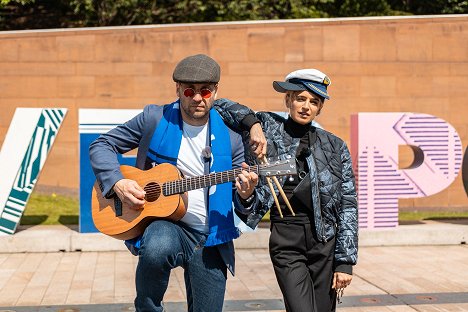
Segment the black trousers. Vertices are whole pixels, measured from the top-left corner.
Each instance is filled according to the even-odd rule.
[[[271,232],[269,244],[270,255],[278,283],[282,292],[287,312],[326,312],[335,311],[336,305],[336,294],[335,290],[331,288],[333,279],[333,267],[335,243],[335,238],[326,243],[318,242],[315,236],[314,231],[310,224],[298,224],[290,223],[276,222],[271,224]]]

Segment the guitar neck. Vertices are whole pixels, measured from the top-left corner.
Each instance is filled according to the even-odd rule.
[[[165,182],[163,185],[163,195],[168,196],[178,194],[197,189],[208,187],[213,185],[225,183],[234,181],[239,174],[244,170],[251,172],[259,173],[259,165],[254,165],[246,168],[239,168],[226,171],[220,172],[211,173],[207,175],[193,177],[183,178],[183,179]]]

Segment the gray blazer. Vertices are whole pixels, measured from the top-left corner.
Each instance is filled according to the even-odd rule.
[[[92,168],[103,193],[106,197],[113,196],[113,187],[116,182],[123,178],[123,176],[119,169],[120,164],[116,155],[125,153],[138,147],[136,163],[136,167],[143,170],[151,169],[152,165],[147,159],[148,148],[154,132],[158,124],[162,117],[164,106],[152,105],[147,105],[142,112],[122,125],[118,126],[107,133],[103,134],[90,144],[89,151],[90,159]],[[233,168],[241,167],[242,162],[244,161],[244,148],[241,135],[233,130],[229,129],[231,143],[232,163]],[[234,248],[233,241],[217,246],[222,258],[230,272],[234,275],[235,265]],[[236,191],[233,199],[235,210],[237,214],[246,215],[250,213],[255,207],[259,205],[258,195],[249,207],[244,207],[241,203]]]

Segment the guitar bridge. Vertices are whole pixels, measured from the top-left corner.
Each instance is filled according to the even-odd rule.
[[[122,203],[118,196],[114,196],[114,200],[115,216],[117,217],[122,216]]]

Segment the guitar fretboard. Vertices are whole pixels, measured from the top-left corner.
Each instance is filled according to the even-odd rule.
[[[165,182],[163,185],[163,192],[164,196],[168,196],[176,194],[180,194],[189,191],[202,188],[208,187],[213,185],[225,183],[234,181],[239,174],[244,170],[251,172],[259,173],[259,165],[254,165],[246,168],[239,168],[221,172],[217,172],[202,176],[183,178],[183,179]]]

